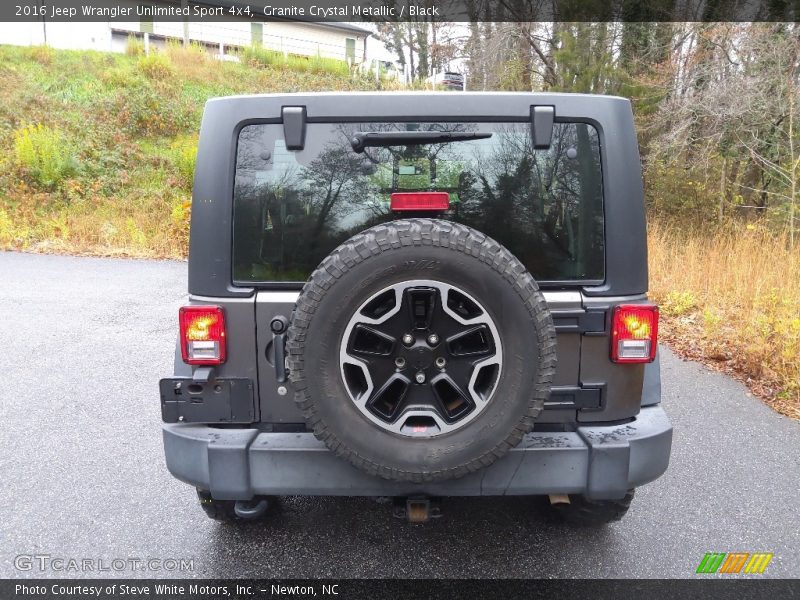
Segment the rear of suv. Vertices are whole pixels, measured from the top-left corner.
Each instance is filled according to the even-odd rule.
[[[193,194],[189,262],[189,304],[181,309],[174,375],[160,381],[165,457],[171,474],[197,488],[203,508],[215,519],[245,519],[262,517],[274,497],[285,495],[364,495],[407,499],[408,516],[426,516],[430,497],[504,495],[549,496],[552,507],[567,520],[593,524],[619,519],[628,508],[635,488],[659,477],[668,467],[672,429],[661,404],[656,307],[648,302],[645,217],[639,155],[630,103],[622,98],[566,94],[492,93],[334,93],[244,96],[209,100],[202,122]]]

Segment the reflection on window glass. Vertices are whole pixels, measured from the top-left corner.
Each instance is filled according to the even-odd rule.
[[[348,238],[371,226],[409,215],[389,211],[391,192],[444,191],[450,195],[450,209],[440,217],[466,224],[496,239],[514,253],[539,281],[602,280],[604,262],[602,188],[599,141],[596,130],[588,124],[555,123],[551,148],[533,150],[529,123],[348,123],[308,125],[305,150],[286,151],[281,125],[250,125],[242,129],[239,139],[234,194],[234,279],[241,282],[304,281],[327,254]],[[491,137],[438,143],[406,143],[400,146],[368,147],[356,154],[349,142],[355,133],[396,131],[490,133]]]

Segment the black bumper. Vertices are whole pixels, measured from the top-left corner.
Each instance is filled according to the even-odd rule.
[[[209,490],[215,499],[249,499],[256,495],[406,496],[413,495],[447,496],[583,494],[595,499],[621,498],[627,490],[654,480],[666,471],[671,450],[672,428],[665,411],[658,405],[643,408],[633,421],[619,425],[585,425],[572,432],[534,432],[526,435],[520,444],[492,466],[457,480],[422,484],[389,481],[365,474],[336,456],[310,433],[261,433],[256,429],[225,429],[189,424],[164,424],[163,431],[167,467],[175,477],[198,488]]]

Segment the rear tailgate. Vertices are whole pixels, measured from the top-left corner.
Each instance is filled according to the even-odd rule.
[[[645,365],[619,365],[611,362],[609,349],[608,314],[613,305],[623,302],[644,301],[643,296],[612,299],[587,298],[577,291],[549,291],[544,293],[553,315],[557,333],[558,362],[551,398],[538,422],[561,422],[617,420],[633,416],[639,411]],[[256,296],[256,321],[261,419],[266,422],[279,423],[303,423],[303,418],[291,399],[291,384],[286,380],[283,366],[275,362],[275,347],[282,342],[280,335],[272,332],[269,324],[277,317],[290,318],[298,292],[292,291],[261,291]]]

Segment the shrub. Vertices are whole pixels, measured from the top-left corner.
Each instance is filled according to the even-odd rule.
[[[181,254],[185,256],[188,252],[188,244],[189,224],[191,212],[191,197],[178,197],[173,201],[171,213],[171,238]]]
[[[197,139],[193,136],[180,136],[172,143],[171,147],[172,161],[176,168],[177,172],[187,189],[191,187],[193,181],[197,152]]]
[[[119,91],[113,111],[117,116],[122,127],[138,135],[155,136],[173,136],[192,128],[196,127],[201,106],[197,106],[181,95],[179,88],[169,82],[158,85],[154,82],[142,79],[129,87]]]
[[[691,292],[685,291],[673,291],[668,293],[661,306],[661,311],[670,316],[682,316],[693,312],[697,307],[697,299]]]
[[[293,54],[284,54],[279,51],[268,49],[256,45],[244,49],[240,55],[240,59],[246,63],[267,67],[279,67],[298,72],[308,72],[320,74],[328,73],[343,76],[350,76],[350,68],[347,62],[337,59],[322,57],[318,54],[310,57]]]
[[[246,48],[241,52],[240,57],[243,62],[263,66],[280,66],[286,63],[286,59],[282,53],[278,51],[266,49],[259,45],[255,45]]]
[[[14,228],[8,213],[4,210],[0,208],[0,246],[10,243],[14,237]]]
[[[134,219],[129,216],[125,221],[125,230],[127,234],[128,241],[127,245],[132,246],[137,249],[146,248],[148,243],[148,240],[146,235]]]
[[[41,46],[34,46],[29,49],[30,55],[33,60],[44,65],[50,65],[53,61],[54,53],[53,49],[48,46],[43,45]]]
[[[189,65],[205,65],[209,59],[209,54],[203,46],[193,42],[185,47],[179,42],[171,41],[167,43],[166,54],[172,64],[182,67]]]
[[[310,72],[321,73],[328,73],[345,76],[350,75],[350,68],[347,62],[335,59],[322,57],[318,55],[307,60]]]
[[[166,56],[154,52],[147,56],[141,57],[138,62],[138,68],[145,76],[153,80],[163,80],[174,77],[175,73],[174,68]]]
[[[127,88],[141,83],[141,75],[127,65],[120,67],[115,67],[107,69],[100,73],[100,78],[102,82],[111,88],[119,89],[120,88]]]
[[[140,56],[144,56],[145,52],[144,45],[143,41],[139,40],[135,35],[129,35],[126,44],[125,51],[126,55],[136,57]]]
[[[47,127],[40,123],[35,125],[30,125],[16,130],[14,134],[14,148],[16,164],[27,172],[33,181],[42,186],[50,188],[55,187],[77,171],[77,162],[73,154],[71,146],[62,132],[58,129]]]

